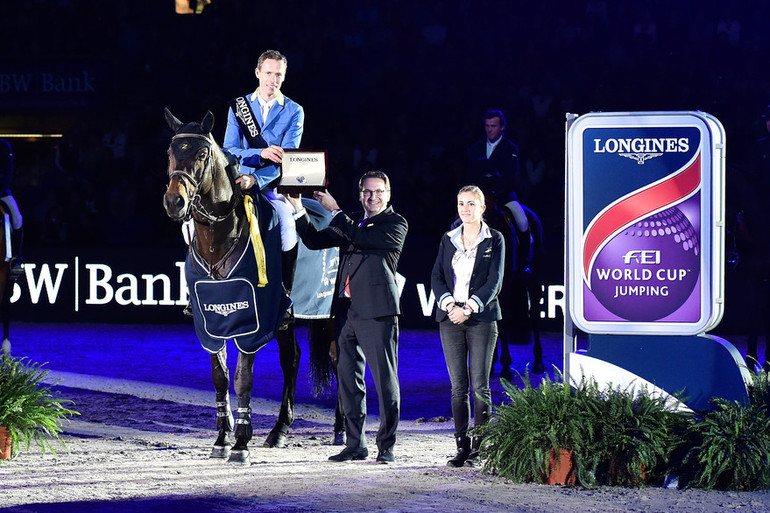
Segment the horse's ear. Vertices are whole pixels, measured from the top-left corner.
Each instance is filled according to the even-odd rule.
[[[205,115],[202,123],[202,127],[204,131],[208,133],[212,130],[214,123],[214,116],[212,112],[211,111],[207,111],[206,115]]]
[[[172,114],[167,107],[163,109],[166,121],[169,127],[175,132],[181,127],[183,123]]]

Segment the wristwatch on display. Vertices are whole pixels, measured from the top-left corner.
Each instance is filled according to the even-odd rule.
[[[465,316],[470,317],[472,313],[472,310],[467,306],[463,306],[462,309]]]

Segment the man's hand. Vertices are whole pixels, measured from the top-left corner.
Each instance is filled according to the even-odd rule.
[[[339,207],[336,201],[328,192],[324,191],[315,191],[313,194],[315,199],[320,203],[322,207],[331,212],[335,210],[339,210]]]
[[[263,160],[267,160],[271,161],[275,163],[281,163],[284,152],[280,146],[272,145],[266,148],[262,149],[260,156]]]
[[[242,190],[248,190],[255,185],[256,185],[257,181],[253,175],[247,174],[241,174],[235,181],[236,185],[240,186]]]

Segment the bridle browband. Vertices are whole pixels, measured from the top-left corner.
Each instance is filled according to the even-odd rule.
[[[213,151],[209,151],[199,180],[185,170],[175,170],[169,174],[169,180],[178,175],[184,184],[184,186],[187,190],[188,184],[192,187],[192,192],[187,210],[183,218],[184,221],[188,221],[191,217],[197,222],[202,223],[207,222],[211,225],[228,219],[232,214],[236,205],[236,194],[233,195],[227,206],[227,213],[221,216],[217,216],[209,212],[201,204],[200,188],[202,184],[202,179],[206,171],[211,165],[211,160],[213,155]],[[216,143],[210,133],[205,134],[189,133],[177,133],[172,138],[172,142],[178,139],[191,138],[203,140],[209,143],[209,148],[213,147]],[[236,190],[236,186],[229,173],[227,173],[234,191]],[[197,219],[192,213],[198,214],[203,220]]]

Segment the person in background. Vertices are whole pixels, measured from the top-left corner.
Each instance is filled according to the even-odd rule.
[[[468,164],[466,176],[466,182],[480,185],[494,181],[498,199],[504,204],[512,199],[511,193],[517,190],[519,170],[519,150],[516,144],[505,137],[506,121],[504,114],[499,110],[489,110],[484,115],[484,128],[486,137],[473,143],[468,149]]]
[[[443,235],[432,271],[431,286],[437,300],[436,319],[439,323],[440,336],[451,384],[451,398],[457,453],[447,464],[452,467],[479,465],[480,436],[469,437],[471,408],[469,394],[472,388],[474,396],[474,427],[479,427],[488,420],[491,395],[489,384],[491,363],[498,335],[497,323],[502,317],[498,297],[503,281],[505,254],[503,235],[486,224],[481,216],[486,209],[484,193],[477,186],[469,185],[460,189],[457,196],[457,210],[462,224]]]
[[[21,248],[23,240],[23,219],[16,201],[11,192],[11,183],[13,179],[13,155],[12,148],[9,142],[4,139],[0,139],[0,201],[9,215],[12,232],[10,237],[11,243],[10,276],[11,280],[15,281],[20,277],[23,272],[23,260],[21,257]]]

